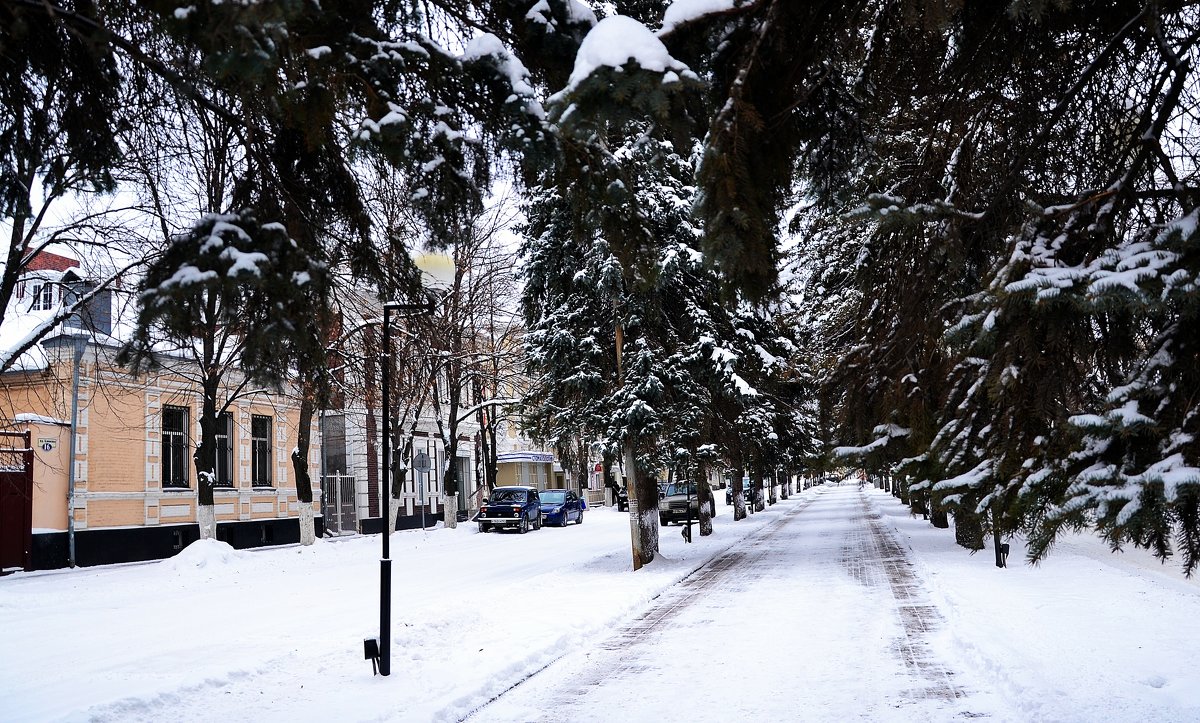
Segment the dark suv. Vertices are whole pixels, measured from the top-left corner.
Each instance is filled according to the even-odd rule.
[[[666,526],[670,521],[683,522],[690,519],[698,522],[698,498],[695,485],[690,483],[673,483],[666,486],[665,492],[659,503],[659,509],[660,525]]]
[[[496,487],[481,507],[478,519],[480,532],[487,532],[493,528],[513,527],[523,534],[530,529],[540,529],[542,525],[539,494],[536,488],[524,486]]]

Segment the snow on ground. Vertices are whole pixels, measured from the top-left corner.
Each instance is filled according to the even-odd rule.
[[[790,506],[767,527],[716,558],[708,568],[658,598],[649,610],[596,649],[579,651],[518,687],[472,718],[472,723],[523,721],[611,721],[618,710],[633,720],[721,723],[728,721],[882,721],[943,720],[994,716],[1010,711],[998,697],[979,694],[957,695],[959,690],[979,690],[981,681],[960,674],[952,677],[930,656],[922,633],[899,614],[898,594],[911,609],[924,597],[911,591],[920,584],[906,569],[892,570],[898,548],[881,523],[868,524],[866,502],[855,485],[827,489],[808,504]]]
[[[676,630],[664,619],[666,652],[695,675],[700,693],[718,704],[735,696],[771,696],[760,709],[773,718],[813,719],[788,703],[803,696],[827,719],[888,718],[885,696],[911,688],[912,670],[879,656],[877,643],[897,633],[896,603],[883,595],[865,598],[842,578],[849,562],[834,559],[829,539],[855,540],[864,518],[814,506],[822,495],[858,497],[856,488],[815,489],[735,524],[722,504],[714,536],[685,546],[676,526],[663,530],[663,557],[637,573],[629,572],[629,516],[610,509],[590,509],[583,525],[518,534],[479,534],[474,526],[393,534],[394,584],[392,676],[372,676],[361,639],[378,635],[378,536],[318,542],[315,546],[236,551],[211,543],[165,562],[20,574],[0,578],[0,720],[458,720],[528,676],[575,652],[622,657],[611,635],[692,583],[674,586],[706,561],[749,546],[796,513],[757,560],[748,555],[745,585],[727,571],[720,599],[700,591]],[[996,720],[1109,721],[1200,720],[1200,585],[1182,579],[1174,567],[1147,567],[1140,551],[1113,556],[1086,536],[1065,541],[1039,568],[1024,566],[1016,540],[1008,570],[994,569],[989,551],[973,556],[954,546],[952,534],[911,517],[890,496],[867,490],[868,501],[909,554],[922,597],[941,614],[927,651],[972,696],[934,711],[975,711]],[[678,719],[669,704],[593,711],[628,720]],[[635,675],[624,679],[629,700],[661,701],[685,693],[655,688]],[[737,602],[740,588],[779,608],[795,600],[791,618],[743,614],[752,604]],[[708,626],[744,632],[721,647],[689,648]],[[806,650],[794,648],[799,630],[820,639]],[[503,697],[488,709],[503,719]]]
[[[1018,709],[1019,719],[1051,721],[1200,721],[1200,579],[1185,580],[1174,561],[1163,565],[1144,550],[1131,549],[1113,555],[1101,540],[1087,535],[1068,536],[1036,568],[1024,563],[1025,547],[1014,538],[1007,569],[996,569],[991,548],[972,556],[953,545],[951,531],[933,529],[927,522],[911,517],[899,502],[881,492],[874,493],[875,504],[908,545],[936,604],[949,620],[944,634],[936,641],[938,652],[963,667],[986,672],[998,692]]]
[[[392,676],[375,678],[362,654],[362,639],[378,635],[380,540],[377,536],[318,542],[315,546],[232,551],[215,542],[162,562],[38,573],[18,573],[0,580],[0,697],[5,721],[76,719],[117,720],[249,718],[455,720],[570,649],[594,644],[611,627],[706,560],[769,521],[765,514],[734,526],[723,506],[716,535],[685,546],[676,526],[662,532],[662,557],[637,574],[630,572],[629,517],[610,508],[588,509],[584,524],[527,533],[478,533],[476,526],[395,533],[391,542],[394,575]]]

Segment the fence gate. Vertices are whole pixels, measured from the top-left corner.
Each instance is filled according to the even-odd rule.
[[[0,432],[0,570],[7,572],[19,569],[31,569],[33,473],[33,451],[31,445],[31,432]]]
[[[338,535],[353,534],[357,532],[356,495],[355,477],[340,475],[330,475],[322,478],[322,506],[327,534]]]

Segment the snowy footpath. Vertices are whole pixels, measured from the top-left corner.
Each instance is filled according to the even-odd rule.
[[[0,580],[0,721],[243,720],[552,721],[583,720],[811,720],[1200,721],[1200,586],[1136,551],[1113,556],[1096,539],[1071,537],[1037,569],[1021,564],[1018,540],[1006,571],[992,567],[990,551],[972,556],[954,546],[952,533],[909,516],[896,500],[877,491],[848,486],[815,488],[736,524],[722,506],[713,536],[685,545],[676,526],[663,528],[661,558],[637,573],[629,571],[629,516],[607,509],[589,510],[582,525],[519,534],[479,534],[474,526],[393,534],[394,591],[392,676],[377,677],[362,656],[362,639],[378,635],[378,536],[319,542],[314,546],[236,552],[215,543],[190,547],[172,560],[156,563],[13,575]]]

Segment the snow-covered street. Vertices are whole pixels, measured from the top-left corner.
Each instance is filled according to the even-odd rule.
[[[392,676],[373,678],[361,641],[378,633],[378,537],[360,537],[300,547],[220,554],[216,545],[158,563],[14,575],[0,580],[0,688],[5,720],[460,720],[800,720],[1197,720],[1200,715],[1200,586],[1134,551],[1112,556],[1092,538],[1070,538],[1038,569],[1023,565],[1017,540],[1008,570],[992,567],[990,551],[972,557],[954,546],[952,532],[934,529],[881,492],[848,486],[815,488],[736,524],[721,506],[714,535],[686,546],[675,527],[663,528],[661,557],[638,573],[629,572],[629,516],[607,509],[589,509],[585,524],[525,534],[479,534],[474,526],[394,534],[395,581]]]
[[[975,701],[960,678],[929,652],[929,638],[941,625],[897,545],[875,516],[868,518],[866,499],[852,486],[836,488],[806,504],[795,506],[656,600],[649,611],[630,622],[597,649],[581,651],[505,695],[478,716],[482,720],[611,720],[613,710],[621,710],[633,690],[656,691],[640,700],[640,714],[649,719],[701,721],[757,720],[938,719],[1005,710],[991,700]]]

